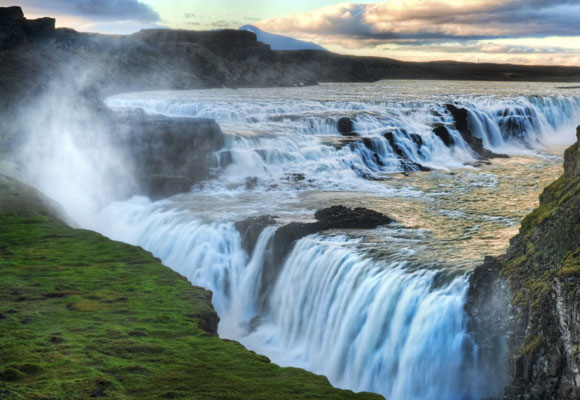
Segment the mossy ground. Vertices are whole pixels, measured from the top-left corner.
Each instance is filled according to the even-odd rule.
[[[84,399],[100,397],[114,399],[160,399],[164,398],[197,399],[378,399],[378,395],[339,390],[331,387],[326,378],[293,368],[282,368],[270,363],[267,358],[250,352],[237,343],[223,340],[203,329],[214,314],[207,291],[194,287],[142,249],[110,240],[94,232],[73,229],[53,223],[46,217],[0,215],[0,271],[2,282],[0,289],[0,399]]]

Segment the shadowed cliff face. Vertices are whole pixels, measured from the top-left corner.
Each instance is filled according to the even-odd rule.
[[[215,152],[224,146],[224,136],[219,126],[214,120],[202,118],[172,118],[161,116],[150,116],[143,113],[127,113],[111,116],[109,131],[113,134],[114,147],[125,149],[127,158],[135,168],[134,175],[139,192],[153,199],[165,197],[178,193],[189,191],[193,185],[210,177],[212,168],[217,164]]]
[[[578,142],[565,151],[564,173],[559,179],[545,189],[540,198],[540,206],[523,220],[519,234],[510,241],[510,247],[505,255],[497,259],[488,258],[473,274],[466,309],[471,318],[470,327],[480,347],[480,362],[491,371],[490,383],[501,387],[503,371],[509,373],[504,398],[513,399],[580,399],[580,289],[580,126],[577,131]]]

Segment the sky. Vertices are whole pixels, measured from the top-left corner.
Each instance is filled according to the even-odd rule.
[[[239,27],[246,24],[255,25],[267,32],[286,35],[317,43],[332,51],[345,54],[386,57],[411,61],[453,60],[475,62],[505,62],[523,64],[580,65],[580,0],[400,0],[339,2],[333,0],[58,0],[0,0],[0,6],[17,5],[22,7],[27,18],[50,16],[57,18],[57,26],[71,27],[78,30],[108,33],[130,33],[145,28],[163,27],[201,30]]]

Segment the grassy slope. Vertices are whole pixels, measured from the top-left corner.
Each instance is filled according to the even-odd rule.
[[[267,358],[251,352],[234,342],[220,339],[206,330],[215,314],[209,302],[210,293],[201,288],[194,287],[142,249],[110,240],[94,232],[73,229],[53,222],[45,216],[0,215],[0,271],[2,282],[0,289],[0,399],[77,399],[103,397],[114,399],[148,399],[171,398],[204,399],[380,399],[378,395],[339,390],[331,387],[326,378],[293,368],[282,368],[269,362]]]

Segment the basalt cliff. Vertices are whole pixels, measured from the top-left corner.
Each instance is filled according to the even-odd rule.
[[[540,197],[540,206],[523,220],[519,234],[510,241],[510,246],[505,255],[497,258],[488,257],[472,276],[466,309],[471,318],[469,328],[474,335],[479,347],[479,362],[491,377],[490,384],[495,386],[498,392],[498,398],[513,399],[580,399],[580,231],[580,126],[577,130],[578,142],[566,150],[563,175],[544,190]]]

